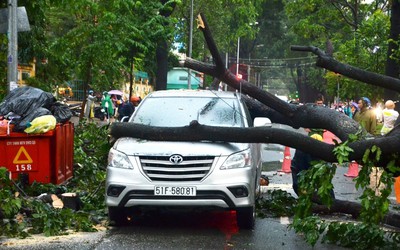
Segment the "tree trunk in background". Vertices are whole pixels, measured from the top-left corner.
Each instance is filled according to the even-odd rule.
[[[299,95],[299,102],[302,103],[313,103],[317,97],[317,96],[319,92],[307,83],[307,75],[305,70],[299,67],[298,66],[296,70],[297,74],[297,88]]]
[[[395,41],[399,41],[400,29],[400,0],[392,0],[391,13],[390,21],[391,23],[389,39],[393,39]],[[390,76],[395,78],[399,78],[400,67],[398,63],[394,60],[390,58],[393,50],[398,50],[398,45],[393,42],[389,42],[388,46],[386,66],[385,71],[385,75]],[[384,97],[385,101],[390,99],[393,100],[398,100],[398,92],[388,89],[384,89]],[[396,109],[400,109],[400,105],[396,105]]]
[[[164,39],[163,41],[160,41],[158,46],[156,50],[157,70],[156,81],[156,90],[166,90],[167,88],[167,83],[168,63],[168,47],[167,43]]]
[[[156,90],[165,90],[167,89],[167,85],[168,63],[168,44],[166,39],[163,39],[159,41],[156,51],[157,68],[156,77]],[[169,8],[162,8],[160,12],[160,15],[167,18],[168,17],[172,14],[176,6],[176,3],[171,3],[170,5],[169,3]],[[170,0],[160,0],[161,4],[164,5]],[[165,24],[163,25],[167,25],[169,24]]]

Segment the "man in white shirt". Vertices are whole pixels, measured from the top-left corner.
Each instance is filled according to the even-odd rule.
[[[394,102],[392,100],[388,100],[385,104],[385,108],[382,112],[383,118],[383,126],[381,130],[381,135],[385,135],[386,134],[392,129],[393,129],[395,123],[399,115],[399,113],[398,112],[394,110],[395,106]]]

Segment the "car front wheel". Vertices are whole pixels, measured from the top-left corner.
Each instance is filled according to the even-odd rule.
[[[236,209],[237,221],[239,228],[244,229],[252,229],[254,228],[255,220],[255,207],[253,206],[249,207],[239,208]]]
[[[121,226],[126,224],[127,222],[127,217],[124,208],[114,207],[108,207],[108,213],[109,221],[110,225],[117,226]]]

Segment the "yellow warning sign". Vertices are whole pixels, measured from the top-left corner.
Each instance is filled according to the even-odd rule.
[[[32,159],[26,150],[23,146],[21,146],[16,155],[14,159],[13,160],[13,164],[26,164],[34,162],[32,160]],[[22,155],[24,156],[21,156]]]

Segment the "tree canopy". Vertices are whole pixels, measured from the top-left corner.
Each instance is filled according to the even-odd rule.
[[[396,33],[390,23],[395,21],[397,1],[339,1],[335,0],[291,1],[261,0],[252,1],[209,0],[205,1],[193,1],[193,14],[201,12],[209,17],[209,22],[215,36],[215,41],[224,60],[227,54],[228,64],[236,64],[238,40],[240,37],[240,63],[251,65],[251,78],[257,78],[257,84],[261,87],[291,95],[298,91],[302,101],[307,102],[313,99],[316,93],[321,92],[327,95],[329,101],[333,101],[333,97],[338,95],[343,99],[353,99],[357,95],[368,96],[375,101],[381,100],[383,96],[383,89],[370,87],[362,82],[340,76],[314,66],[315,56],[290,50],[291,44],[300,44],[324,49],[342,62],[358,66],[366,70],[396,76],[396,66],[388,73],[388,61],[397,65]],[[168,0],[134,1],[94,1],[90,0],[68,1],[32,1],[20,0],[18,5],[26,7],[31,28],[30,32],[19,33],[19,62],[24,63],[32,62],[36,58],[37,77],[28,82],[49,91],[51,86],[76,79],[80,79],[89,84],[100,89],[109,89],[127,79],[133,62],[135,69],[148,72],[153,81],[158,77],[164,77],[169,67],[178,66],[177,61],[170,52],[177,46],[180,52],[188,54],[191,1]],[[193,58],[205,62],[212,60],[199,30],[193,29]],[[6,68],[7,40],[5,35],[0,37],[3,45],[0,49],[0,56],[4,57],[2,68]],[[165,41],[166,56],[157,58],[160,41]],[[158,71],[157,60],[168,60],[162,71]],[[1,81],[6,85],[6,71],[2,71]],[[211,76],[206,76],[205,86],[211,85]],[[1,3],[0,7],[7,7],[6,3]]]

